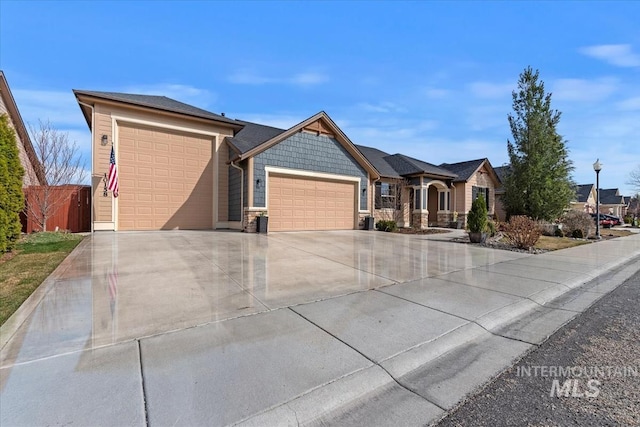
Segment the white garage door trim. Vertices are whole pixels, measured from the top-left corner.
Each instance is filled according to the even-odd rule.
[[[354,204],[354,229],[358,221],[358,214],[362,212],[360,208],[361,178],[353,176],[318,172],[285,168],[269,166],[265,166],[265,175],[266,179],[265,188],[265,207],[268,212],[269,206],[269,178],[271,174],[290,176],[304,178],[339,181],[341,182],[354,183],[355,185]]]
[[[149,120],[111,114],[112,128],[112,143],[114,147],[116,159],[116,167],[119,163],[118,155],[119,151],[119,123],[128,124],[139,124],[159,128],[201,135],[211,136],[213,145],[212,148],[213,154],[212,159],[214,166],[212,169],[213,178],[212,195],[212,216],[212,224],[215,230],[218,217],[218,182],[216,174],[217,170],[215,166],[218,164],[219,133],[207,131]],[[113,198],[112,206],[113,230],[118,232],[119,224],[119,203],[118,198]]]

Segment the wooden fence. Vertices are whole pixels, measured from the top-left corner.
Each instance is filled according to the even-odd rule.
[[[47,231],[54,231],[56,227],[60,230],[66,230],[72,232],[85,232],[90,231],[91,223],[91,186],[66,185],[50,188],[50,199],[56,201],[55,211],[47,220]],[[28,233],[36,231],[41,231],[39,223],[35,220],[35,216],[39,213],[37,200],[42,198],[43,191],[43,187],[37,186],[32,186],[24,188],[25,198],[25,203],[32,209],[25,209],[21,216],[22,224],[22,231]]]

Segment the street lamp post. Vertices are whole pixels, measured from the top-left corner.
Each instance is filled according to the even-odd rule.
[[[594,164],[593,163],[593,168],[596,173],[596,239],[601,239],[600,230],[600,213],[599,180],[599,174],[602,168],[602,164],[599,162],[598,158]]]

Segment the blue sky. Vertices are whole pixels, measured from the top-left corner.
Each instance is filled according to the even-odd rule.
[[[495,167],[507,162],[506,140],[511,137],[506,116],[511,112],[511,95],[520,73],[527,65],[539,70],[554,107],[563,113],[558,131],[566,138],[575,169],[574,178],[579,184],[595,182],[592,164],[598,157],[604,166],[600,180],[603,188],[619,187],[625,195],[633,193],[625,182],[630,171],[640,163],[640,2],[148,2],[0,2],[0,61],[25,121],[48,119],[78,142],[88,159],[90,133],[70,90],[79,89],[165,95],[226,116],[286,128],[324,109],[354,142],[375,147],[391,153],[401,152],[435,164],[487,157]]]

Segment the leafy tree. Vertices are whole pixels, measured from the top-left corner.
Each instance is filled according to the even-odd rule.
[[[552,220],[559,217],[575,196],[575,186],[570,175],[573,169],[563,137],[559,135],[556,128],[559,122],[561,113],[551,108],[551,93],[545,93],[544,82],[539,79],[539,70],[534,71],[529,66],[520,75],[517,91],[512,91],[513,105],[513,114],[507,115],[514,141],[508,140],[507,145],[511,165],[507,170],[504,184],[505,190],[504,202],[507,216],[518,215],[525,215],[538,220]]]
[[[6,252],[12,249],[20,235],[21,229],[21,225],[19,214],[24,209],[24,197],[22,189],[22,180],[24,172],[20,162],[18,148],[15,133],[9,124],[8,118],[5,114],[0,117],[0,253]]]

